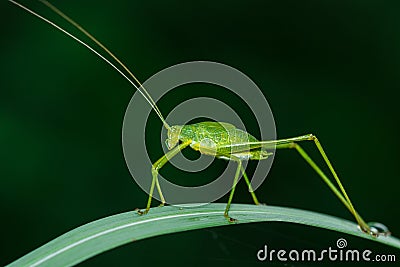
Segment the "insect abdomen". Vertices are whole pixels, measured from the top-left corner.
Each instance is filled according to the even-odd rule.
[[[212,150],[214,152],[211,154],[222,154],[224,153],[231,154],[231,149],[226,147],[233,144],[239,144],[251,142],[257,142],[256,138],[244,131],[237,128],[231,124],[226,123],[212,122],[202,122],[198,123],[189,125],[184,125],[181,130],[179,139],[184,142],[190,140],[192,141],[191,147],[196,150],[204,151],[208,150]]]

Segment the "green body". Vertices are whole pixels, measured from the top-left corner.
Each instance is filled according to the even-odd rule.
[[[266,159],[272,153],[268,153],[266,149],[262,148],[261,145],[248,145],[247,149],[243,149],[243,147],[238,148],[231,145],[240,144],[253,143],[260,142],[254,136],[242,130],[237,128],[233,124],[218,122],[207,121],[194,124],[173,126],[172,126],[168,132],[168,136],[166,143],[169,149],[171,149],[177,145],[179,140],[183,143],[189,142],[192,149],[199,151],[204,154],[210,155],[219,158],[231,160],[232,156],[236,159],[245,160],[259,160]]]

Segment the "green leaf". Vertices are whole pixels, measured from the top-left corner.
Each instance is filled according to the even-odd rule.
[[[196,207],[179,208],[171,206],[154,208],[146,215],[140,216],[135,212],[128,212],[115,215],[98,220],[79,227],[57,238],[10,264],[9,266],[71,266],[103,252],[121,245],[150,237],[196,229],[220,226],[233,227],[232,223],[228,222],[223,215],[226,203],[215,203]],[[355,223],[339,218],[314,212],[284,207],[248,205],[240,204],[233,204],[230,210],[230,215],[236,219],[238,223],[244,223],[274,221],[289,222],[313,226],[332,230],[368,239],[398,248],[400,248],[400,240],[394,237],[387,237],[381,236],[377,238],[372,237],[360,231]]]

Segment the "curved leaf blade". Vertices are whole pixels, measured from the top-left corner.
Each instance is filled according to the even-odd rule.
[[[51,241],[10,264],[9,266],[72,266],[103,252],[127,243],[159,235],[203,228],[227,225],[231,224],[223,216],[226,203],[215,203],[202,206],[181,209],[173,206],[154,208],[145,216],[140,216],[134,211],[119,214],[97,220],[79,227],[68,232]],[[291,208],[271,206],[262,206],[239,204],[233,204],[230,210],[230,215],[238,220],[237,223],[245,223],[275,221],[295,223],[328,229],[368,239],[398,248],[400,248],[400,240],[394,237],[384,237],[374,238],[360,231],[355,223],[332,216],[314,212]]]

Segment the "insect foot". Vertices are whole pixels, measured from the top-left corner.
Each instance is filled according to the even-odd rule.
[[[142,211],[138,208],[135,208],[134,211],[135,211],[140,215],[144,215],[148,213],[149,209],[144,209],[146,210]]]
[[[227,214],[224,214],[224,216],[228,221],[229,223],[233,223],[237,222],[237,219],[235,219],[231,217]]]

